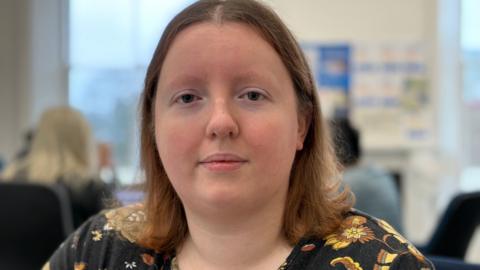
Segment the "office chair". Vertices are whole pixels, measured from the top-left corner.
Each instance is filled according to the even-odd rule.
[[[428,257],[428,258],[434,265],[436,270],[480,270],[480,266],[479,264],[475,264],[467,263],[461,260],[457,259],[451,259],[451,258],[432,256],[434,257]]]
[[[456,195],[449,204],[433,234],[431,239],[424,247],[420,248],[423,253],[427,255],[440,256],[444,256],[463,260],[470,242],[477,227],[480,223],[480,191],[468,193]]]
[[[19,269],[26,270],[35,269],[39,270],[49,257],[58,246],[73,230],[72,220],[70,206],[66,192],[59,187],[49,187],[41,185],[22,183],[0,183],[0,269]]]

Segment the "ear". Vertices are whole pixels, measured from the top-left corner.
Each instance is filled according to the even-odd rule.
[[[310,123],[311,120],[309,115],[301,114],[300,114],[298,118],[298,122],[297,139],[297,144],[296,146],[297,150],[302,150],[303,148],[304,141],[309,129]]]

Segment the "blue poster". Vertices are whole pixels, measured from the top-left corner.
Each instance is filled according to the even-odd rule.
[[[314,74],[323,113],[327,118],[344,117],[348,117],[349,113],[349,98],[351,78],[351,45],[341,44],[309,43],[302,46]]]
[[[350,91],[350,45],[319,45],[317,48],[317,65],[318,67],[316,75],[317,82],[320,89],[324,89],[342,91],[346,94]]]

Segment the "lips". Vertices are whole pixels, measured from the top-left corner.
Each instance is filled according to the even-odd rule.
[[[234,154],[228,153],[217,153],[208,156],[203,159],[199,162],[200,165],[210,171],[217,172],[224,172],[233,171],[238,169],[248,161],[246,159]]]

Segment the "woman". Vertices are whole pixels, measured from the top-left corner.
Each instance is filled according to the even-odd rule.
[[[19,181],[61,186],[67,190],[72,208],[73,223],[75,227],[79,226],[91,216],[99,212],[103,207],[103,198],[109,194],[108,190],[96,175],[95,152],[93,138],[89,124],[80,112],[68,107],[61,106],[48,109],[42,115],[33,137],[31,149],[26,156],[10,166],[5,173],[5,179],[12,181]]]
[[[311,73],[295,39],[274,12],[252,0],[208,0],[194,3],[175,17],[166,28],[147,71],[142,104],[141,158],[146,180],[146,201],[142,204],[109,211],[92,219],[66,241],[43,269],[233,269],[333,269],[339,264],[348,269],[395,268],[411,269],[430,268],[430,264],[387,224],[363,214],[352,212],[349,193],[338,191],[336,166],[325,126],[322,120]]]

